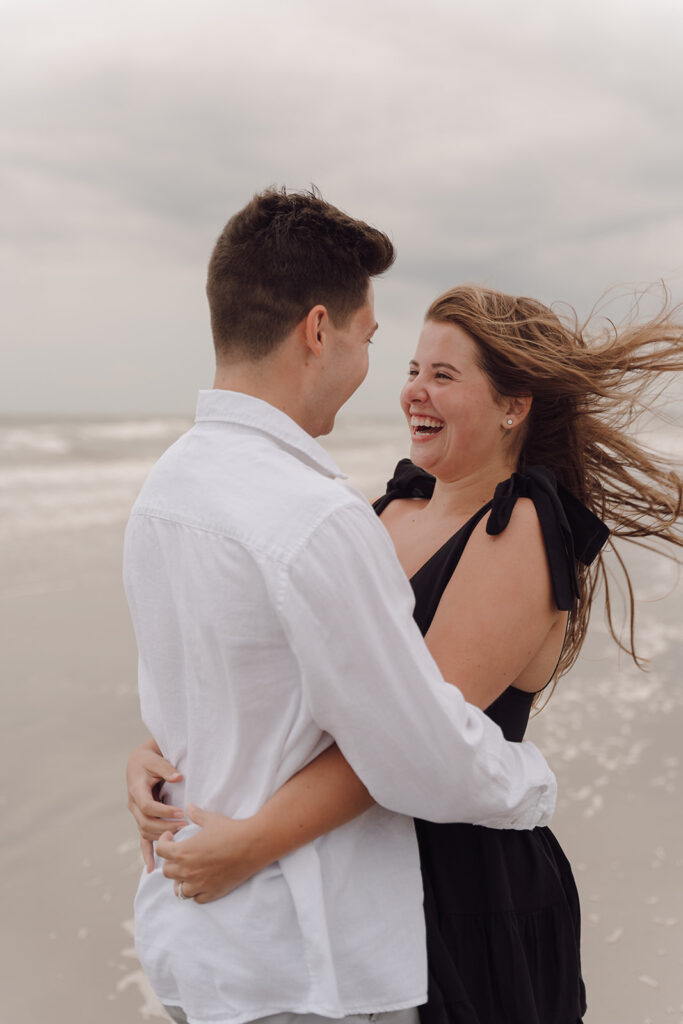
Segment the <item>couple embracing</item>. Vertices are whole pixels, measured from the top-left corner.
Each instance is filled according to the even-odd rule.
[[[431,1024],[576,1024],[586,1009],[579,957],[579,906],[571,869],[547,824],[555,802],[555,780],[538,750],[522,739],[535,695],[574,661],[581,646],[607,529],[593,511],[606,509],[605,494],[619,497],[619,475],[599,445],[612,426],[590,411],[585,396],[609,386],[601,364],[590,364],[584,342],[542,304],[471,286],[453,288],[429,308],[400,400],[410,429],[410,459],[402,460],[374,508],[352,488],[316,438],[331,432],[336,413],[364,379],[376,324],[371,279],[391,267],[395,251],[386,235],[328,205],[319,195],[272,189],[258,195],[227,223],[210,259],[207,288],[217,365],[214,389],[199,394],[195,426],[164,454],[143,486],[126,531],[124,578],[138,644],[141,712],[152,738],[129,761],[130,804],[140,827],[147,866],[136,897],[136,945],[142,965],[173,1020],[195,1024],[319,1024],[325,1018]],[[649,353],[658,339],[614,337],[611,363]],[[656,466],[649,466],[648,490],[673,501]],[[669,364],[681,359],[680,338],[671,344]],[[631,463],[642,470],[644,455],[633,446]]]

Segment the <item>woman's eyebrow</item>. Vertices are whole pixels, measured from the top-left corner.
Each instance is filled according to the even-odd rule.
[[[436,369],[443,368],[447,369],[457,374],[460,374],[460,371],[455,367],[453,365],[446,362],[438,362],[430,364],[432,369]],[[409,362],[409,366],[414,367],[419,369],[419,364],[416,360],[412,359]]]

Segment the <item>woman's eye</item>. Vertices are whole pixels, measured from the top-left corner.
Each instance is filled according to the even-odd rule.
[[[438,379],[449,380],[453,379],[450,376],[444,373],[440,372],[439,372],[434,375]]]
[[[412,377],[416,377],[417,375],[417,370],[413,369],[409,369],[407,374],[409,378]]]

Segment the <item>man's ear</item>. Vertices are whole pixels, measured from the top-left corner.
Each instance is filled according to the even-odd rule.
[[[303,332],[303,337],[306,346],[312,355],[318,357],[322,354],[325,337],[329,322],[329,316],[325,306],[319,304],[311,308],[302,322]]]

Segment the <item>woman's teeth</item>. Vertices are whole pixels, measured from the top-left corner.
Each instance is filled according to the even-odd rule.
[[[443,427],[443,422],[426,416],[421,416],[411,415],[410,420],[411,427],[414,433],[425,434],[434,434],[439,432]]]

